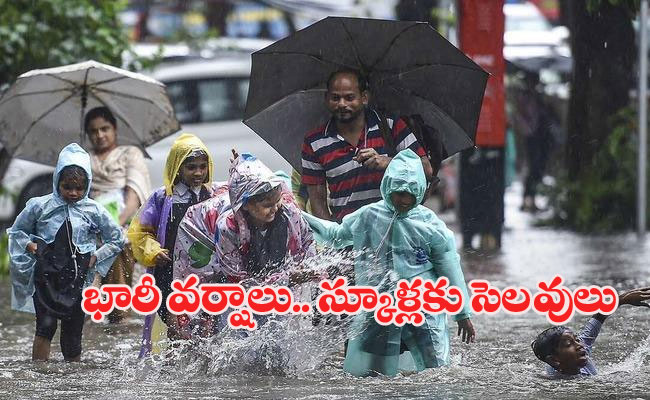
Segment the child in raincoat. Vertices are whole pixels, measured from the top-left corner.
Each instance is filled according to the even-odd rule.
[[[158,314],[167,327],[167,335],[169,339],[177,339],[175,315],[169,313],[166,306],[166,300],[172,290],[171,286],[173,275],[174,248],[179,224],[189,207],[213,196],[219,184],[212,183],[213,169],[213,162],[208,150],[202,141],[195,135],[184,133],[173,144],[168,155],[163,174],[164,186],[155,190],[138,212],[131,223],[127,234],[132,246],[134,256],[138,262],[147,268],[147,272],[153,274],[156,280],[156,284],[162,293],[162,301]],[[145,356],[151,351],[152,331],[155,315],[150,315],[145,318],[142,346],[140,356]]]
[[[468,343],[474,340],[475,332],[470,320],[469,301],[467,289],[456,248],[453,234],[433,212],[420,204],[426,191],[426,179],[419,156],[409,148],[400,152],[390,163],[383,177],[380,188],[383,200],[363,207],[351,214],[344,217],[341,224],[320,219],[307,214],[303,214],[311,226],[315,237],[319,242],[339,248],[352,245],[355,251],[355,282],[360,285],[377,286],[380,291],[393,291],[397,280],[418,278],[434,280],[443,276],[462,291],[464,299],[463,309],[453,317],[458,322],[458,333]],[[401,343],[405,344],[410,352],[417,370],[449,364],[449,336],[445,314],[433,315],[425,313],[425,323],[418,327],[408,324],[402,327],[378,325],[370,313],[357,315],[353,322],[344,363],[344,370],[356,376],[367,376],[379,373],[388,376],[397,375]]]
[[[94,282],[99,283],[99,276],[106,276],[116,256],[122,249],[124,242],[122,231],[102,205],[88,198],[92,176],[89,155],[78,144],[74,143],[63,148],[59,155],[53,181],[53,194],[30,199],[8,232],[11,263],[12,293],[12,308],[19,311],[36,313],[36,331],[33,344],[32,360],[48,360],[50,351],[50,344],[57,328],[57,320],[61,320],[60,344],[65,361],[76,361],[80,360],[82,332],[85,316],[81,308],[82,289]],[[97,235],[101,237],[103,245],[97,249]]]

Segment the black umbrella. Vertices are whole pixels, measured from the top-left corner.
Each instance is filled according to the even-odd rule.
[[[544,56],[524,58],[520,58],[511,60],[507,60],[506,66],[508,72],[516,72],[520,70],[527,72],[539,73],[542,69],[552,70],[562,74],[569,74],[572,70],[572,59],[573,58],[559,55],[555,55],[551,56]]]
[[[446,152],[450,155],[473,145],[477,125],[488,74],[426,23],[352,18],[328,17],[253,54],[251,78],[244,122],[273,147],[296,169],[301,170],[301,147],[305,133],[325,123],[330,116],[324,105],[326,82],[331,73],[343,68],[359,69],[369,81],[372,106],[392,116],[420,114],[424,123],[441,131]]]

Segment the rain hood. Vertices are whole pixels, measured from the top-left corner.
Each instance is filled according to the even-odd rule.
[[[258,194],[265,193],[281,185],[283,181],[283,178],[275,174],[259,160],[251,154],[247,153],[242,153],[238,158],[234,160],[230,168],[230,174],[228,182],[229,188],[231,207],[236,214],[247,202],[250,198]]]
[[[197,150],[203,150],[208,157],[208,176],[205,183],[211,183],[214,170],[213,160],[208,149],[202,141],[195,135],[188,133],[182,133],[173,144],[168,155],[163,173],[163,182],[167,196],[172,196],[174,181],[184,160],[193,152]]]
[[[380,186],[381,194],[383,199],[390,210],[395,211],[395,208],[391,201],[390,196],[391,193],[401,191],[411,193],[416,199],[416,204],[420,204],[424,197],[426,190],[426,178],[420,158],[416,153],[409,149],[399,152],[389,164],[386,170]]]
[[[80,202],[87,200],[90,190],[92,179],[92,174],[90,157],[88,153],[76,143],[72,143],[61,150],[55,170],[53,182],[53,192],[56,198],[65,204],[65,201],[61,198],[58,190],[60,175],[63,169],[68,166],[77,166],[82,168],[85,172],[88,178],[88,183],[84,197]]]

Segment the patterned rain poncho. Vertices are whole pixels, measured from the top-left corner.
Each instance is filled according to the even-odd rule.
[[[16,219],[12,227],[7,230],[9,237],[9,250],[11,261],[12,295],[12,308],[19,311],[35,313],[32,298],[34,291],[34,273],[36,258],[26,250],[27,244],[35,239],[40,239],[49,244],[53,242],[58,231],[68,218],[72,228],[72,241],[81,253],[93,252],[97,259],[95,266],[88,271],[85,286],[91,285],[96,272],[103,276],[107,274],[115,258],[125,244],[121,228],[115,223],[107,210],[98,203],[88,197],[92,176],[89,155],[78,144],[72,143],[61,150],[53,179],[53,193],[43,196],[30,199],[23,210]],[[83,168],[88,177],[88,187],[83,199],[71,204],[64,201],[58,190],[59,177],[63,168],[72,164]],[[103,245],[97,249],[97,235],[101,237]]]
[[[252,277],[252,271],[247,270],[246,261],[251,252],[252,228],[247,221],[243,207],[251,196],[267,192],[278,186],[281,186],[283,206],[276,214],[275,221],[284,221],[286,225],[286,234],[272,235],[263,240],[273,241],[279,237],[286,240],[276,244],[278,248],[286,249],[286,256],[291,257],[294,262],[298,262],[304,258],[315,254],[314,241],[309,227],[303,218],[286,182],[287,178],[273,173],[260,161],[250,154],[243,153],[231,165],[228,186],[219,188],[219,195],[189,209],[179,228],[179,235],[176,242],[174,266],[174,278],[183,279],[191,273],[197,274],[205,282],[223,279],[233,282]],[[268,283],[283,277],[283,271],[276,272],[262,277]]]
[[[405,191],[415,196],[418,205],[422,201],[426,188],[426,181],[420,158],[412,151],[407,149],[400,152],[389,164],[380,186],[383,200],[363,207],[344,218],[341,224],[322,220],[305,213],[306,218],[310,224],[318,241],[330,246],[341,248],[352,245],[355,251],[355,284],[375,286],[381,291],[393,291],[397,279],[410,279],[417,277],[434,280],[442,276],[447,277],[452,285],[462,290],[464,298],[464,307],[459,314],[453,315],[456,322],[470,317],[469,298],[453,234],[433,212],[421,204],[405,213],[398,213],[390,200],[390,194],[399,191]],[[449,338],[446,314],[436,315],[425,314],[425,323],[419,327],[406,324],[402,327],[378,325],[370,312],[356,316],[350,334],[344,369],[356,376],[365,376],[379,373],[393,377],[398,371],[401,342],[407,343],[417,370],[444,365],[449,362]]]
[[[213,169],[213,161],[207,148],[199,138],[191,134],[184,133],[173,143],[167,158],[163,175],[164,186],[156,190],[143,205],[131,222],[127,235],[131,243],[134,256],[138,262],[147,268],[147,273],[154,273],[156,255],[164,251],[167,232],[167,226],[172,215],[172,196],[176,177],[184,160],[194,152],[199,150],[208,155],[209,170],[207,182],[203,185],[211,197],[217,193],[217,188],[224,184],[212,183]],[[152,331],[155,314],[146,316],[143,334],[143,345],[139,356],[144,356],[150,352],[151,348]]]

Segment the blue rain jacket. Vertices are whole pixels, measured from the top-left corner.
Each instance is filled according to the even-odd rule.
[[[303,213],[312,228],[317,241],[336,248],[342,248],[352,245],[355,252],[355,284],[377,286],[380,291],[394,291],[397,280],[418,277],[434,280],[442,276],[448,277],[451,286],[456,286],[463,292],[464,306],[459,314],[453,315],[456,321],[470,317],[469,298],[453,234],[432,210],[419,205],[404,213],[397,212],[390,199],[390,194],[397,191],[405,191],[415,196],[418,205],[423,200],[426,189],[426,180],[419,155],[408,149],[400,152],[390,163],[382,180],[380,188],[383,200],[368,205],[344,217],[341,225]],[[400,342],[404,341],[408,346],[418,370],[444,365],[449,362],[449,336],[445,314],[435,315],[425,314],[425,323],[418,328],[411,325],[385,327],[376,323],[372,314],[368,313],[356,316],[349,334],[349,343],[344,365],[345,370],[357,376],[365,376],[377,373],[392,376],[398,372]]]
[[[102,277],[107,274],[115,258],[124,246],[122,230],[114,221],[106,209],[98,203],[88,197],[92,176],[89,154],[76,143],[72,143],[61,150],[55,171],[53,182],[53,194],[30,199],[23,210],[16,219],[12,227],[7,230],[9,237],[10,270],[12,282],[12,308],[19,311],[34,312],[32,296],[34,292],[34,269],[36,258],[26,250],[27,243],[39,238],[49,244],[53,242],[56,234],[68,217],[72,227],[72,241],[81,253],[93,252],[97,259],[95,266],[88,271],[86,286],[91,284],[97,271]],[[70,165],[75,165],[84,169],[89,179],[88,188],[83,199],[68,205],[58,193],[58,183],[60,174],[63,168]],[[96,248],[98,236],[103,244],[100,248]]]

